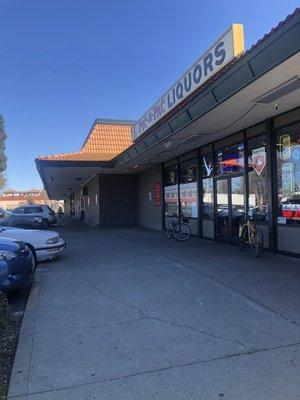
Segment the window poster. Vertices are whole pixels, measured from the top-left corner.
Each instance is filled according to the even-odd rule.
[[[265,148],[264,146],[252,150],[252,154],[251,161],[252,165],[251,165],[255,171],[260,176],[266,166],[266,153]]]
[[[211,153],[209,153],[202,156],[202,171],[203,177],[210,177],[212,174],[213,176],[213,154]]]
[[[293,182],[294,181],[293,176],[293,164],[289,162],[287,162],[282,164],[282,195],[286,196],[290,196],[293,192],[294,185]]]
[[[283,134],[285,135],[280,136],[279,140],[280,148],[280,156],[281,160],[286,160],[290,159],[291,155],[291,138],[289,134]]]
[[[166,215],[172,216],[174,214],[178,215],[178,186],[176,185],[172,185],[170,186],[166,186],[164,189],[165,210]]]
[[[186,183],[180,184],[180,195],[181,209],[185,217],[186,216],[187,216],[191,218],[197,218],[198,216],[198,208],[197,203],[198,205],[197,192],[197,182],[189,182],[191,183]]]

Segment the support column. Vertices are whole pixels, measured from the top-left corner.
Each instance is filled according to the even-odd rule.
[[[269,231],[269,246],[271,251],[276,252],[277,250],[277,206],[278,202],[277,175],[276,145],[276,136],[274,130],[274,125],[272,119],[267,119],[265,125],[266,123],[266,133],[267,143],[266,147],[267,155],[267,160],[268,178],[267,182],[268,198],[268,211],[269,219],[268,223]]]
[[[198,234],[201,239],[203,236],[203,225],[202,221],[203,217],[203,193],[202,174],[201,153],[200,149],[198,147],[197,152],[197,186],[198,206]]]

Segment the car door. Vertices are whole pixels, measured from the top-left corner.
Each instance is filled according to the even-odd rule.
[[[25,207],[25,214],[29,215],[38,216],[44,216],[42,215],[43,213],[43,208],[38,206],[32,206],[28,207],[29,206]]]

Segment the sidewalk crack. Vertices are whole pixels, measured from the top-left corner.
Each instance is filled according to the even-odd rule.
[[[130,303],[124,301],[114,296],[106,294],[103,290],[96,286],[96,283],[91,283],[87,278],[83,278],[88,282],[89,282],[94,289],[101,295],[123,304],[139,313],[143,318],[141,319],[155,320],[159,322],[164,323],[171,325],[175,327],[188,329],[201,334],[208,336],[213,337],[217,339],[233,343],[243,347],[244,348],[252,351],[256,349],[246,345],[238,340],[219,335],[210,332],[206,330],[201,328],[197,328],[186,324],[181,324],[177,322],[164,319],[154,316],[148,314],[143,311],[139,308]]]
[[[52,393],[65,390],[75,389],[88,386],[95,384],[100,384],[128,379],[145,375],[157,373],[170,370],[204,364],[211,362],[215,362],[235,358],[254,355],[260,353],[288,348],[290,347],[297,346],[300,344],[298,341],[297,343],[293,343],[269,348],[265,348],[254,350],[250,350],[245,352],[233,353],[223,356],[201,360],[188,362],[182,364],[170,365],[160,367],[149,370],[139,371],[124,375],[109,377],[111,378],[105,378],[75,385],[72,385],[45,390],[33,392],[28,393],[28,395],[35,395],[47,393]],[[21,396],[17,395],[18,396],[10,396],[9,399],[16,399]]]
[[[243,297],[244,297],[273,314],[280,318],[284,319],[287,322],[293,325],[300,326],[296,321],[292,320],[281,313],[264,304],[252,297],[244,293],[238,289],[234,287],[229,285],[218,279],[191,266],[184,263],[180,260],[177,260],[168,255],[164,254],[163,257],[181,266],[205,277],[208,279],[218,283],[220,285],[238,294]],[[144,244],[140,244],[140,246],[147,249],[157,255],[162,255],[156,251],[152,248]]]

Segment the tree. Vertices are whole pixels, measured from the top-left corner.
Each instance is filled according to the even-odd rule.
[[[4,172],[6,169],[6,164],[7,158],[5,154],[6,144],[6,140],[7,136],[5,130],[3,117],[2,117],[0,113],[0,190],[5,185],[6,181],[4,174]]]

